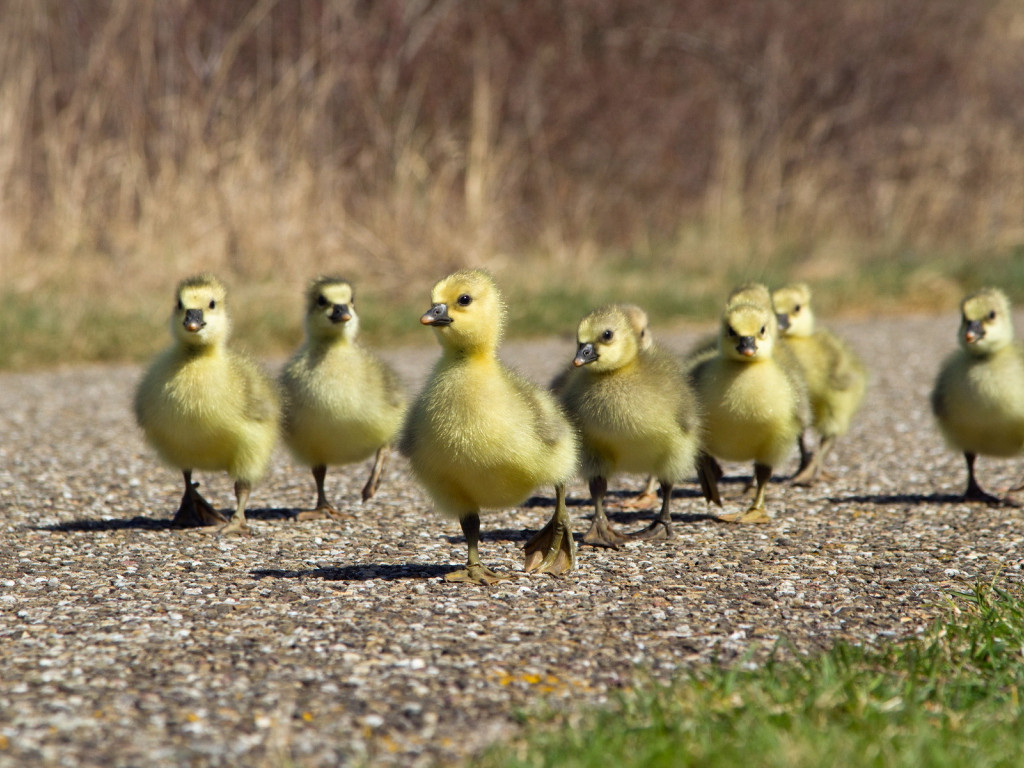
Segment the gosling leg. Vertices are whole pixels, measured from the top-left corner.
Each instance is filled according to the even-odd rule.
[[[660,484],[662,503],[659,517],[646,528],[632,534],[630,538],[639,539],[650,539],[665,540],[674,538],[674,532],[672,528],[670,508],[673,484],[661,479]]]
[[[549,522],[525,544],[525,568],[527,572],[549,573],[553,575],[560,575],[574,569],[576,565],[576,550],[565,500],[565,487],[559,484],[555,487],[556,499],[556,508]]]
[[[228,518],[213,508],[200,494],[197,489],[200,483],[192,481],[192,470],[186,469],[183,473],[185,488],[180,505],[172,521],[172,525],[179,527],[197,527],[217,525],[221,525],[228,522]]]
[[[478,547],[480,524],[479,513],[473,512],[460,519],[460,524],[467,541],[468,553],[467,568],[446,574],[445,580],[452,582],[471,583],[487,586],[512,577],[508,574],[503,574],[492,570],[482,565],[479,558]]]
[[[767,486],[772,474],[772,466],[754,463],[754,473],[756,485],[756,491],[753,503],[744,513],[736,513],[719,516],[722,521],[748,524],[755,523],[767,523],[772,521],[765,507],[765,498]]]
[[[1003,500],[983,490],[976,479],[974,468],[976,458],[976,454],[968,452],[964,452],[968,473],[968,483],[964,495],[964,500],[970,502],[975,502],[984,503],[990,506],[998,506],[1004,504]]]
[[[374,463],[369,477],[362,491],[362,499],[364,503],[376,493],[390,454],[390,445],[384,444],[377,450]]]
[[[328,519],[337,520],[350,519],[352,515],[343,515],[328,501],[325,491],[325,480],[327,468],[325,465],[319,465],[312,468],[317,490],[317,504],[315,509],[301,512],[296,516],[296,520]]]
[[[237,534],[250,534],[251,530],[248,525],[245,512],[247,503],[251,489],[251,485],[246,481],[237,480],[234,485],[236,497],[236,508],[232,516],[226,525],[219,529],[218,535]]]
[[[595,511],[593,520],[590,528],[584,536],[583,542],[592,545],[615,549],[629,540],[628,536],[622,534],[613,528],[605,513],[604,506],[604,498],[607,491],[607,482],[604,477],[598,476],[590,480],[589,487]]]

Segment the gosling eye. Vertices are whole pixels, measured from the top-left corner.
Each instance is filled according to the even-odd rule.
[[[327,306],[328,302],[325,296],[321,294],[317,298],[317,306],[322,307]]]
[[[216,301],[212,299],[211,299],[209,303],[209,309],[213,310],[216,306]]]
[[[183,301],[179,298],[176,305],[178,310],[180,310],[184,309]]]
[[[602,341],[609,342],[613,339],[614,335],[613,331],[611,329],[607,329],[602,332],[601,337]]]
[[[989,312],[988,316],[988,320],[994,320],[996,317],[996,312],[997,311],[993,310]]]
[[[459,306],[464,307],[468,306],[472,303],[473,299],[469,294],[463,294],[458,297],[457,302]]]
[[[762,325],[760,329],[760,335],[763,336],[765,335],[766,331],[766,326],[764,325]]]
[[[795,314],[800,312],[802,307],[800,304],[796,304],[793,310],[794,315]]]
[[[729,336],[735,338],[738,334],[731,325],[727,327],[727,332]]]

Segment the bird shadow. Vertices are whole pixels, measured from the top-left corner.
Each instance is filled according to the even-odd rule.
[[[175,525],[172,518],[152,518],[144,516],[136,516],[131,518],[109,519],[81,519],[60,523],[33,527],[32,530],[68,533],[118,531],[123,530],[184,531],[196,529]],[[247,510],[246,515],[249,520],[271,521],[276,520],[292,520],[297,514],[296,510],[263,508]],[[226,519],[233,513],[232,509],[221,510]]]
[[[648,523],[657,518],[659,513],[659,509],[653,508],[645,510],[621,510],[607,509],[606,514],[609,520],[619,524],[640,523]],[[673,523],[694,523],[718,519],[715,514],[709,513],[684,513],[672,512],[671,519]]]
[[[539,508],[544,507],[553,508],[556,502],[554,497],[544,496],[532,496],[520,505],[521,508]],[[638,492],[634,490],[613,490],[606,493],[605,500],[614,504],[622,500],[628,500],[637,496]],[[702,493],[694,489],[684,488],[674,488],[672,492],[672,499],[703,498]],[[566,507],[581,507],[588,506],[592,503],[589,495],[581,496],[567,495],[566,502]]]
[[[884,505],[931,504],[965,504],[964,496],[960,494],[932,493],[930,494],[864,494],[828,497],[829,502],[835,504],[861,504],[866,503]]]
[[[171,519],[160,519],[137,516],[132,518],[95,520],[89,519],[82,519],[61,523],[33,527],[34,530],[69,533],[114,531],[125,530],[180,530],[173,523]]]
[[[412,563],[396,564],[373,563],[357,565],[319,568],[304,570],[258,569],[250,572],[253,578],[258,580],[268,578],[283,579],[306,578],[314,578],[326,581],[355,581],[417,579],[430,579],[442,577],[465,566],[421,564]]]

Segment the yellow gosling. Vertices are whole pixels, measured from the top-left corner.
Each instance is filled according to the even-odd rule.
[[[175,342],[155,359],[138,386],[134,404],[136,419],[150,445],[166,463],[183,471],[185,490],[173,523],[185,527],[226,523],[220,533],[247,532],[245,509],[252,486],[264,473],[277,438],[281,403],[275,385],[250,359],[226,347],[231,325],[225,304],[226,288],[213,276],[204,274],[184,280],[178,287],[170,327]],[[191,478],[194,469],[225,471],[233,478],[237,505],[229,521],[201,496]]]
[[[649,349],[653,343],[653,338],[650,332],[648,315],[645,310],[634,304],[619,304],[618,306],[626,316],[631,328],[639,337],[639,349],[644,350]],[[620,506],[624,509],[648,509],[657,499],[658,480],[652,475],[647,478],[644,488],[635,496],[622,502]],[[554,395],[559,396],[570,374],[575,369],[571,363],[551,380],[549,387]]]
[[[802,384],[794,371],[786,368],[775,358],[777,330],[773,310],[759,305],[740,303],[726,309],[722,321],[718,354],[701,361],[691,369],[691,375],[704,415],[704,451],[717,459],[729,461],[753,461],[756,490],[754,501],[745,513],[721,516],[722,520],[747,523],[769,522],[770,518],[765,509],[766,486],[771,477],[773,467],[784,461],[802,428]],[[705,467],[701,479],[716,480],[718,470]]]
[[[319,277],[312,282],[306,292],[305,341],[283,368],[280,380],[285,399],[283,429],[285,442],[298,460],[311,468],[316,485],[317,498],[315,510],[300,512],[297,519],[338,518],[343,517],[327,499],[324,482],[328,466],[350,464],[376,455],[370,475],[362,491],[362,500],[366,502],[376,492],[390,449],[404,418],[406,398],[398,377],[384,362],[358,342],[359,319],[355,309],[353,289],[349,283],[337,277]]]
[[[565,485],[577,471],[578,443],[572,426],[552,396],[504,366],[497,357],[506,311],[501,293],[488,273],[478,270],[463,270],[446,277],[432,288],[430,309],[421,317],[421,323],[434,329],[443,352],[423,389],[410,408],[399,445],[401,453],[409,458],[413,472],[442,513],[458,518],[468,543],[468,567],[447,575],[447,580],[487,584],[509,577],[482,566],[478,552],[480,510],[520,505],[538,485],[554,484],[556,493],[556,508],[549,523],[527,543],[525,570],[559,574],[575,568],[576,556],[565,500]]]
[[[826,458],[838,438],[848,431],[851,421],[863,399],[867,381],[866,370],[861,360],[842,340],[824,328],[816,327],[809,285],[796,283],[778,289],[771,295],[785,344],[792,351],[804,371],[814,428],[820,438],[818,448],[815,452],[803,432],[800,442],[801,463],[791,482],[804,485],[812,485],[820,475]]]
[[[1010,303],[1004,293],[994,288],[986,288],[964,298],[961,304],[962,317],[958,337],[960,348],[947,357],[939,372],[931,396],[931,405],[941,431],[949,445],[964,454],[967,466],[968,480],[964,496],[967,501],[983,502],[992,505],[1013,503],[998,498],[984,491],[976,480],[974,466],[977,455],[1012,457],[1024,452],[1024,348],[1015,342]]]
[[[771,293],[765,284],[752,281],[748,281],[732,288],[726,299],[725,309],[741,304],[751,304],[771,309],[772,305]],[[712,332],[697,341],[685,357],[688,367],[692,367],[704,360],[718,354],[719,346],[719,333]]]
[[[581,320],[577,335],[578,348],[573,363],[576,369],[568,376],[560,399],[581,433],[582,470],[588,480],[595,511],[593,522],[583,541],[590,544],[614,548],[631,538],[672,538],[670,499],[674,484],[693,474],[700,438],[700,419],[696,400],[681,364],[674,357],[645,342],[643,333],[631,317],[629,306],[613,305],[596,309]],[[660,515],[649,527],[629,537],[616,531],[607,519],[604,503],[608,479],[617,472],[652,473],[660,482],[663,500]]]

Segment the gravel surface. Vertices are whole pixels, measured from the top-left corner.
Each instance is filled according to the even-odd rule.
[[[523,577],[489,588],[444,583],[442,575],[464,563],[466,546],[455,522],[435,515],[400,457],[392,462],[377,498],[357,503],[368,465],[331,470],[328,490],[351,520],[294,522],[293,514],[314,504],[313,478],[280,451],[250,500],[254,536],[226,538],[167,527],[181,493],[179,474],[160,466],[134,426],[129,407],[138,367],[89,367],[0,378],[0,765],[69,766],[204,765],[295,766],[452,764],[516,729],[516,712],[536,705],[563,707],[596,704],[648,673],[660,680],[707,660],[757,662],[782,638],[810,653],[842,639],[872,643],[917,632],[939,614],[945,593],[994,576],[1020,580],[1024,511],[962,505],[963,459],[942,445],[926,401],[940,358],[953,347],[957,318],[952,314],[832,324],[868,361],[872,376],[865,405],[828,464],[831,476],[811,490],[773,483],[767,500],[776,522],[765,526],[732,526],[711,520],[693,482],[676,491],[676,539],[606,551],[581,546],[578,570],[563,578]],[[521,508],[483,515],[482,558],[491,567],[521,571],[521,544],[551,513],[551,490]],[[571,338],[505,345],[503,357],[540,382],[574,354]],[[438,355],[427,333],[421,346],[386,354],[414,390]],[[1018,484],[1019,463],[980,459],[979,480],[991,491]],[[200,473],[206,498],[223,509],[234,504],[228,477]],[[591,512],[582,482],[569,488],[578,538]],[[727,465],[727,506],[737,507],[749,466]],[[653,513],[612,511],[612,519],[628,529],[641,527]],[[696,333],[657,334],[656,338],[682,352]],[[620,478],[611,485],[617,491],[639,488],[642,478]]]

